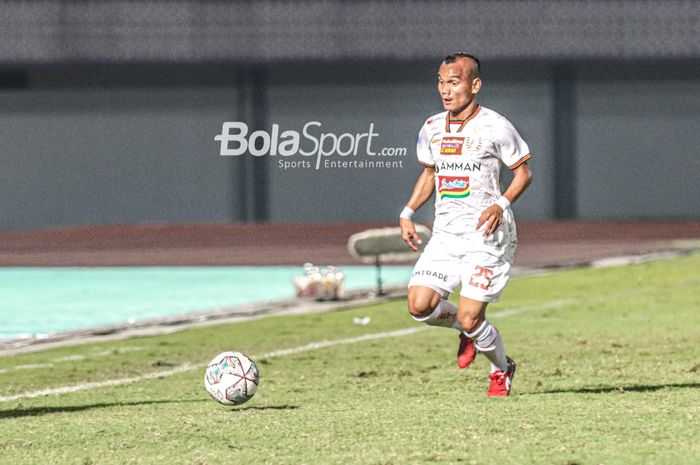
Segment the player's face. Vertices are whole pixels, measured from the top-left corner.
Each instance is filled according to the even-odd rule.
[[[471,76],[471,62],[466,59],[459,59],[454,62],[449,64],[444,63],[440,66],[438,74],[438,91],[441,97],[444,109],[450,111],[454,116],[458,115],[474,103],[481,84],[480,78]]]

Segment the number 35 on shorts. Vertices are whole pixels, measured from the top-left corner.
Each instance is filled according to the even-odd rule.
[[[479,265],[475,265],[475,273],[471,277],[469,281],[469,285],[475,287],[480,288],[484,290],[488,290],[492,283],[491,278],[494,273],[491,269]]]

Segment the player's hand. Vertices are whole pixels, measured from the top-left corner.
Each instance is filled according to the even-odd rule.
[[[422,244],[422,241],[419,236],[415,229],[414,224],[411,220],[404,218],[399,219],[400,224],[401,234],[402,239],[404,240],[410,249],[415,252],[419,251],[416,244]]]
[[[503,220],[502,218],[503,210],[499,205],[494,204],[483,211],[476,226],[477,231],[484,225],[486,225],[482,236],[487,237],[494,233],[498,227],[502,224]]]

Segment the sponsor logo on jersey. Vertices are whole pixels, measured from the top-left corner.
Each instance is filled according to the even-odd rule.
[[[444,282],[447,282],[448,277],[446,274],[430,270],[424,270],[426,269],[422,270],[418,270],[413,272],[412,276],[416,276],[429,277],[435,278]]]
[[[440,151],[440,155],[461,155],[464,142],[464,137],[451,137],[444,137],[441,144]]]
[[[470,194],[470,182],[469,177],[451,176],[438,176],[438,186],[437,188],[440,199],[449,198],[467,198]]]
[[[440,172],[444,170],[459,171],[468,171],[472,172],[477,171],[481,171],[481,162],[440,162],[436,167],[436,172]]]

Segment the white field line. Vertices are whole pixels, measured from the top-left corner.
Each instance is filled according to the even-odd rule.
[[[50,363],[41,363],[39,364],[30,364],[18,365],[13,368],[21,370],[28,369],[46,368],[54,366]]]
[[[534,304],[520,307],[507,308],[499,311],[490,312],[487,317],[490,318],[501,318],[523,313],[542,310],[556,309],[577,304],[577,303],[584,302],[588,304],[601,303],[636,296],[650,292],[656,292],[653,287],[642,288],[608,293],[603,293],[592,296],[578,297],[566,299],[560,299],[538,304]]]
[[[157,378],[163,378],[201,367],[187,363],[169,370],[154,372],[138,376],[103,381],[99,382],[83,383],[75,385],[26,392],[9,396],[0,396],[0,402],[14,401],[25,398],[33,398],[51,395],[63,394],[95,389],[104,387],[117,386]],[[418,326],[392,331],[368,334],[356,337],[332,340],[323,340],[296,347],[274,351],[264,354],[254,356],[254,358],[270,358],[290,355],[334,346],[352,344],[371,340],[409,335],[430,329],[430,326]]]
[[[541,304],[537,304],[526,306],[509,308],[498,311],[490,312],[487,316],[487,318],[501,318],[523,313],[541,310],[554,309],[564,307],[578,302],[578,299],[562,299],[560,300],[556,300]]]
[[[115,386],[151,379],[171,376],[195,368],[190,364],[185,364],[170,370],[155,372],[133,377],[109,380],[99,382],[83,383],[75,385],[26,392],[10,396],[4,396],[0,397],[0,402],[12,401],[24,398],[32,398],[51,395],[63,394],[111,386]]]
[[[252,357],[255,358],[268,358],[291,355],[299,353],[333,346],[351,344],[372,340],[393,337],[398,337],[412,334],[431,328],[428,326],[417,326],[393,331],[367,334],[356,337],[332,340],[324,340],[310,343],[302,346],[274,351],[269,353]]]
[[[26,398],[34,398],[44,396],[70,393],[110,386],[116,386],[150,379],[167,377],[201,367],[187,363],[173,369],[145,374],[140,376],[73,385],[26,392],[9,396],[0,396],[0,402],[6,402]],[[252,356],[254,358],[270,358],[291,355],[333,346],[353,344],[371,340],[409,335],[433,328],[429,326],[418,326],[391,331],[367,334],[356,337],[332,340],[323,340],[296,347],[274,351],[264,354]],[[539,304],[500,310],[491,313],[488,318],[501,318],[513,315],[542,310],[559,308],[573,304],[582,299],[567,299],[555,300]],[[632,296],[644,292],[640,290],[626,291],[597,296],[593,299],[602,301],[622,297]]]
[[[74,354],[52,359],[56,363],[82,361],[95,357],[102,357],[118,355],[125,353],[144,350],[144,347],[125,347],[119,349],[96,352],[91,355],[89,354]],[[0,369],[0,374],[13,369],[18,370],[26,369],[47,368],[53,367],[55,363],[44,363],[40,364],[34,364],[18,365],[4,369]]]

